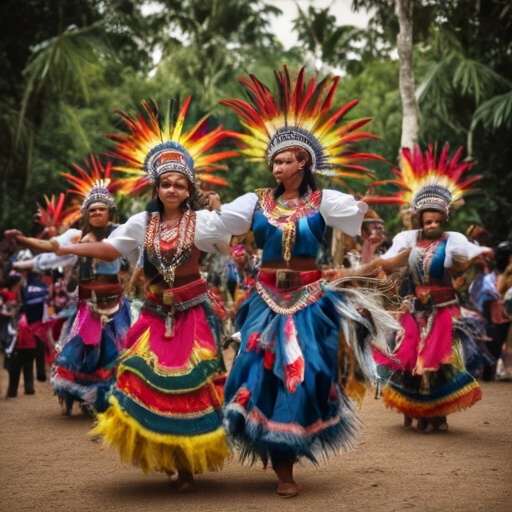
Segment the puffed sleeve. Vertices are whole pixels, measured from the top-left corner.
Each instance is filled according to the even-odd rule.
[[[76,264],[78,258],[74,255],[57,256],[56,254],[52,253],[43,253],[36,256],[34,260],[34,269],[39,271],[50,270],[62,267],[62,268],[72,266]]]
[[[196,211],[196,225],[194,243],[199,250],[207,252],[229,252],[229,243],[231,236],[222,221],[218,212],[205,210]]]
[[[382,257],[382,258],[386,259],[390,259],[394,257],[400,253],[400,252],[413,246],[416,240],[417,236],[418,230],[411,230],[398,233],[393,239],[392,245]]]
[[[117,227],[105,241],[110,244],[122,255],[128,255],[134,251],[138,251],[144,244],[147,220],[147,212],[143,212],[130,217],[126,223]]]
[[[59,256],[53,253],[43,253],[36,256],[34,260],[34,269],[41,271],[55,269],[59,267],[63,267],[74,266],[77,260],[77,256],[73,255]],[[66,246],[78,242],[81,236],[81,230],[75,229],[69,229],[61,235],[54,238],[59,242],[59,246]]]
[[[353,196],[332,190],[323,190],[322,197],[319,210],[327,225],[339,229],[350,236],[354,236],[359,235],[363,218],[368,209],[368,205],[361,201],[356,201]]]
[[[249,231],[252,224],[253,214],[259,197],[253,193],[248,193],[239,197],[230,203],[222,205],[220,213],[220,218],[227,230],[231,235],[240,235]]]
[[[445,267],[449,268],[453,266],[453,261],[458,261],[462,262],[470,260],[486,251],[492,250],[486,247],[478,246],[470,242],[465,236],[460,233],[454,232],[448,232],[448,239],[446,247]]]

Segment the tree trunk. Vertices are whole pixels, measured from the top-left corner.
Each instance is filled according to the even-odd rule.
[[[414,0],[396,0],[398,17],[400,29],[397,46],[399,59],[399,82],[403,112],[401,146],[412,149],[418,138],[418,108],[415,95],[415,89],[413,63],[413,14]]]

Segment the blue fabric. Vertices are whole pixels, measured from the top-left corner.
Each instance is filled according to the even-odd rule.
[[[109,405],[104,395],[115,381],[115,375],[106,382],[99,382],[95,380],[86,378],[86,374],[92,375],[101,369],[110,370],[116,363],[119,354],[118,345],[130,327],[131,323],[130,307],[128,299],[123,298],[120,310],[111,318],[102,331],[100,343],[93,345],[86,345],[78,334],[67,341],[54,363],[54,367],[60,367],[73,373],[82,374],[78,377],[74,375],[75,382],[83,386],[94,387],[100,389],[94,407],[101,413]],[[73,395],[68,388],[53,387],[55,392],[71,395],[73,399],[81,401],[83,397],[79,394]]]
[[[257,293],[251,294],[239,311],[236,322],[242,334],[242,343],[240,352],[229,375],[225,388],[226,418],[225,422],[228,431],[244,448],[246,457],[279,458],[279,453],[292,460],[304,456],[316,463],[325,457],[341,450],[352,448],[357,437],[359,420],[356,412],[338,388],[338,351],[341,320],[335,309],[335,301],[342,299],[332,292],[328,292],[316,302],[297,312],[293,316],[305,365],[304,380],[292,394],[287,388],[282,357],[286,316],[275,314]],[[262,333],[273,323],[273,337],[276,360],[272,370],[264,369],[264,349],[246,352],[247,342],[252,333]],[[256,408],[267,420],[300,428],[301,432],[291,432],[273,428],[271,424],[251,421],[251,412]],[[251,394],[244,418],[233,402],[240,387],[247,389]]]
[[[491,302],[501,299],[497,289],[496,280],[496,274],[492,272],[488,274],[481,273],[476,277],[471,285],[469,292],[471,301],[479,313],[484,313],[484,304],[487,302]]]
[[[311,216],[301,218],[297,223],[296,239],[292,252],[292,257],[315,258],[322,249],[322,242],[326,224],[321,214],[318,212]],[[282,251],[282,231],[277,227],[271,224],[265,216],[262,210],[256,210],[254,214],[253,223],[253,231],[256,244],[259,249],[263,249],[262,262],[283,258]]]
[[[134,401],[122,391],[118,388],[114,388],[112,394],[118,401],[121,407],[128,415],[136,420],[143,427],[153,432],[165,435],[196,436],[213,432],[217,430],[222,424],[219,414],[215,410],[203,416],[191,418],[180,418],[161,415],[146,408]]]

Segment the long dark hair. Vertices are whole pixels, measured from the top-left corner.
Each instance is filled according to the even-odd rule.
[[[205,208],[208,202],[207,196],[200,190],[189,182],[190,197],[179,205],[181,209],[191,208],[194,212]],[[158,211],[162,215],[164,211],[164,206],[158,195],[158,189],[160,185],[160,178],[156,178],[153,194],[153,198],[148,203],[146,207],[146,211],[150,212],[154,212]]]
[[[280,152],[281,153],[287,151],[292,152],[296,157],[299,163],[305,161],[306,161],[304,168],[304,173],[302,181],[299,187],[299,197],[305,196],[309,189],[314,192],[319,189],[318,188],[315,177],[311,170],[311,156],[309,152],[300,146],[292,146]],[[275,199],[281,196],[285,191],[285,186],[281,183],[273,190],[273,195]]]

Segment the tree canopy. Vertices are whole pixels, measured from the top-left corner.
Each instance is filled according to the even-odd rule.
[[[395,165],[400,147],[402,117],[396,51],[398,24],[394,5],[386,0],[353,0],[353,9],[371,9],[372,17],[366,30],[338,23],[330,8],[298,9],[294,24],[298,45],[286,51],[271,28],[271,18],[280,15],[279,3],[268,0],[20,0],[5,0],[0,7],[0,131],[4,149],[0,155],[1,206],[0,229],[18,227],[29,231],[37,204],[47,195],[66,191],[67,185],[60,175],[92,153],[99,155],[111,149],[105,133],[118,133],[122,125],[114,109],[134,112],[143,98],[161,101],[191,95],[190,122],[209,112],[212,127],[222,123],[228,128],[241,128],[232,112],[218,102],[227,97],[244,98],[237,77],[252,72],[267,84],[273,84],[273,71],[286,63],[293,72],[305,64],[310,72],[340,74],[336,106],[357,98],[361,99],[351,118],[374,117],[370,130],[383,138],[365,143],[363,149],[377,153]],[[483,175],[477,194],[467,199],[467,206],[454,214],[455,227],[463,231],[470,223],[481,222],[499,241],[512,232],[511,206],[512,132],[512,9],[508,0],[491,0],[484,2],[414,0],[414,73],[420,112],[419,141],[424,148],[428,142],[449,142],[454,151],[463,144],[467,156],[475,160],[474,173]],[[247,191],[272,184],[271,176],[264,166],[255,166],[238,157],[228,161],[222,175],[231,185],[217,189],[225,201]],[[372,168],[383,179],[391,177],[391,166],[380,162]],[[389,220],[397,217],[397,207],[379,207],[379,213]],[[352,192],[364,194],[367,184],[347,181]],[[129,215],[129,201],[121,201],[121,216]]]

